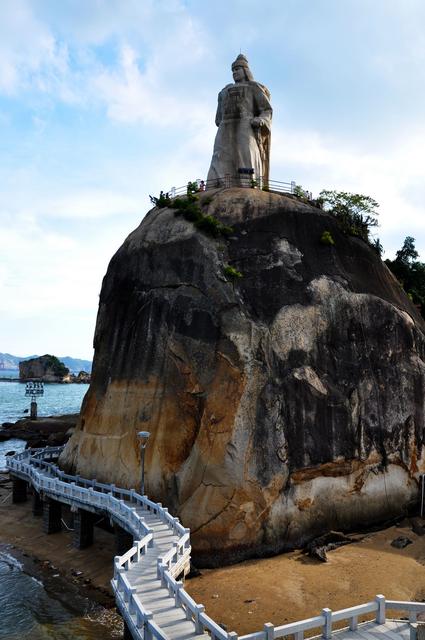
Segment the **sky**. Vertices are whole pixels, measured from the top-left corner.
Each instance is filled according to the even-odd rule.
[[[271,179],[295,181],[316,195],[324,188],[367,194],[379,202],[380,222],[378,233],[385,250],[384,258],[393,258],[407,234],[414,237],[421,259],[425,261],[425,220],[422,213],[425,200],[425,82],[425,2],[419,0],[181,0],[0,0],[0,351],[20,356],[48,353],[91,359],[99,292],[110,259],[150,208],[149,195],[207,176],[216,130],[214,121],[218,91],[232,80],[230,66],[240,51],[248,57],[255,79],[270,88],[273,110]]]

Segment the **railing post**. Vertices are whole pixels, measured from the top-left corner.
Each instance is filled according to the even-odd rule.
[[[204,605],[198,604],[197,603],[195,610],[195,617],[194,621],[195,625],[195,634],[199,634],[203,633],[203,625],[201,621],[199,619],[200,614],[204,612],[206,610],[205,609]]]
[[[152,634],[149,627],[149,621],[153,619],[153,613],[148,611],[145,615],[144,626],[144,630],[143,637],[144,635],[144,640],[152,640]]]
[[[358,616],[353,616],[349,621],[349,627],[350,631],[356,631],[358,627]]]
[[[130,587],[129,592],[129,597],[128,606],[130,615],[133,615],[135,608],[134,598],[134,594],[136,594],[138,588],[134,587]]]
[[[157,578],[160,579],[161,579],[162,575],[161,571],[161,567],[163,563],[163,559],[162,556],[157,558]]]
[[[386,614],[385,596],[384,596],[380,594],[376,596],[375,601],[377,602],[378,606],[376,617],[376,623],[379,624],[385,624]]]
[[[332,634],[332,610],[328,608],[324,608],[323,610],[322,608],[322,615],[323,615],[325,619],[323,627],[323,631],[322,635],[325,640],[329,640],[331,638]]]
[[[165,577],[165,572],[168,568],[167,564],[163,563],[161,565],[161,585],[162,587],[166,587],[167,586],[166,575]]]
[[[180,591],[183,587],[183,583],[180,581],[179,580],[176,584],[175,599],[175,606],[178,607],[180,606]]]
[[[119,565],[120,557],[121,556],[114,556],[114,579],[117,579],[117,574],[119,573],[120,569]]]
[[[274,625],[271,623],[269,622],[264,624],[264,628],[265,640],[274,640]]]
[[[238,634],[235,632],[229,632],[228,635],[228,639],[231,640],[238,640]]]

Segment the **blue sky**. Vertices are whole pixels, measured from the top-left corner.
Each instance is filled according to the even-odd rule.
[[[423,80],[425,61],[425,3],[418,0],[242,0],[0,0],[0,208],[1,230],[0,289],[0,350],[20,355],[46,352],[92,358],[92,341],[102,278],[112,255],[149,209],[149,195],[207,175],[215,133],[214,118],[218,91],[231,80],[230,65],[240,50],[247,55],[255,78],[271,89],[273,110],[271,178],[287,181],[293,180],[317,194],[324,187],[368,194],[380,202],[380,236],[387,257],[392,257],[407,235],[414,235],[421,258],[425,260],[424,206],[425,198],[425,90]]]

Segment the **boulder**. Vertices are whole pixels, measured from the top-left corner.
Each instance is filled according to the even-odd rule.
[[[211,237],[170,208],[153,208],[112,258],[102,286],[94,343],[95,355],[90,388],[83,403],[81,418],[60,460],[64,469],[127,487],[140,486],[140,458],[137,431],[151,432],[146,452],[146,487],[150,498],[163,501],[190,528],[196,566],[211,566],[297,547],[329,530],[345,531],[402,515],[418,498],[418,474],[425,470],[423,445],[425,352],[424,321],[375,251],[361,239],[344,235],[331,215],[293,198],[252,189],[235,188],[208,192],[200,197],[202,211],[234,229],[229,236]],[[325,230],[331,232],[335,245],[325,245],[320,241]]]
[[[395,548],[402,549],[409,545],[413,542],[412,540],[404,536],[400,536],[391,542],[391,546]]]
[[[64,378],[69,372],[68,368],[54,356],[47,354],[42,356],[19,362],[19,381],[34,380],[45,382],[62,382]]]
[[[67,414],[60,416],[42,417],[37,420],[33,420],[29,418],[21,418],[15,423],[3,423],[0,432],[0,442],[15,438],[27,441],[27,446],[32,447],[57,446],[65,443],[73,431],[78,419],[78,414]]]

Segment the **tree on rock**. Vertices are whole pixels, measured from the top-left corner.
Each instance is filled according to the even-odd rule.
[[[379,204],[372,198],[368,196],[341,191],[329,190],[322,190],[319,196],[319,200],[322,204],[324,210],[332,214],[337,220],[342,230],[347,234],[360,237],[367,242],[374,245],[380,254],[382,250],[379,242],[372,243],[370,237],[371,229],[378,226],[378,210]]]
[[[414,303],[420,307],[421,315],[425,318],[425,264],[417,260],[419,255],[415,248],[415,240],[412,236],[407,236],[404,241],[403,245],[399,251],[397,251],[395,260],[386,260],[385,262],[390,269],[399,281],[408,295]]]

